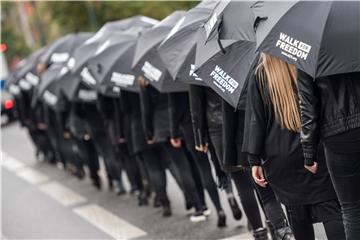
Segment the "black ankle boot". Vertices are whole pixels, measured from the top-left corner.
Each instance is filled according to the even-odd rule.
[[[170,217],[172,215],[171,206],[170,208],[170,203],[166,203],[162,205],[163,209],[163,217]]]
[[[276,230],[275,232],[277,237],[277,240],[295,240],[295,238],[290,227],[288,226],[281,228]]]
[[[242,212],[235,198],[233,197],[229,197],[228,200],[230,206],[233,214],[234,219],[236,220],[240,220],[242,217]]]
[[[226,216],[224,211],[223,210],[219,210],[221,211],[218,211],[218,220],[217,225],[219,228],[226,227]]]
[[[267,233],[268,233],[267,229],[265,228],[259,228],[257,229],[253,232],[254,240],[269,240]]]

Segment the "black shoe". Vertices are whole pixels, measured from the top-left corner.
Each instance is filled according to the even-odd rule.
[[[99,191],[101,188],[101,181],[99,177],[95,178],[92,180],[93,187],[94,185]]]
[[[193,204],[191,202],[187,201],[186,200],[185,207],[186,211],[188,211],[193,208]]]
[[[161,207],[161,202],[157,195],[154,197],[153,203],[153,207],[155,208],[157,208]]]
[[[221,211],[218,211],[218,220],[217,225],[219,228],[226,227],[226,216],[224,211],[223,210],[219,210]]]
[[[257,229],[253,232],[254,240],[269,240],[267,233],[268,233],[267,229],[265,228],[259,228]]]
[[[148,198],[146,192],[144,192],[144,191],[140,193],[138,197],[138,205],[141,206],[146,206],[150,203],[148,203]]]
[[[276,236],[277,237],[276,240],[295,240],[295,238],[290,227],[288,226],[275,230]]]
[[[235,198],[233,197],[229,197],[228,200],[230,206],[233,214],[234,219],[236,220],[240,220],[242,217],[242,212]]]
[[[171,209],[170,204],[164,204],[163,207],[163,217],[169,217],[173,214],[172,213]]]
[[[203,222],[201,221],[206,221],[206,217],[203,212],[204,211],[199,211],[194,213],[193,213],[190,218],[190,221],[194,223]]]

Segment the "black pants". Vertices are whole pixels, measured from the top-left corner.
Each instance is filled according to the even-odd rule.
[[[253,184],[250,174],[246,171],[240,171],[230,174],[233,180],[237,189],[244,211],[250,223],[254,229],[263,227],[259,208],[257,202]],[[210,136],[211,140],[211,144],[214,146],[217,158],[219,159],[221,165],[221,160],[223,155],[222,152],[222,138],[221,134],[213,134]]]
[[[345,240],[345,235],[343,223],[341,218],[340,207],[336,199],[325,202],[309,205],[286,206],[289,222],[296,240],[314,240],[315,238],[313,223],[322,222],[328,239],[329,240]]]
[[[191,167],[183,145],[181,148],[173,148],[169,142],[165,142],[160,144],[164,151],[168,154],[170,162],[168,166],[170,170],[176,179],[176,174],[179,179],[179,184],[185,194],[186,200],[190,202],[194,206],[196,211],[202,210],[202,205],[200,195],[196,186],[196,183],[192,174]]]
[[[347,240],[356,240],[360,239],[360,187],[359,183],[360,173],[360,128],[354,130],[327,138],[324,142],[325,151],[325,155],[331,178],[341,205],[343,218]]]
[[[163,162],[163,160],[160,154],[161,152],[161,146],[157,145],[140,152],[138,155],[142,160],[145,166],[148,171],[150,182],[160,202],[164,205],[169,204],[169,200],[166,189],[166,175],[165,170],[166,168]]]
[[[203,185],[207,191],[217,211],[223,210],[222,208],[217,187],[213,177],[210,163],[208,158],[206,154],[200,152],[195,149],[195,144],[192,126],[191,123],[181,127],[185,141],[186,146],[188,150],[192,156],[194,161],[192,161],[197,169],[198,173],[201,178]],[[200,197],[204,196],[200,193]],[[198,189],[199,192],[202,189]]]
[[[96,150],[95,146],[92,140],[88,140],[78,139],[77,137],[76,141],[77,151],[76,151],[83,163],[87,165],[89,169],[91,179],[95,180],[99,179],[99,174],[98,176],[99,168],[99,161],[98,154]]]

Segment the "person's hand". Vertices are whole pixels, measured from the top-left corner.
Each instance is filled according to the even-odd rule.
[[[315,163],[311,166],[309,166],[305,165],[304,167],[309,171],[314,174],[316,174],[317,170],[318,170],[318,166],[317,162],[313,162]]]
[[[262,187],[266,187],[266,186],[268,183],[264,177],[263,170],[261,166],[253,166],[252,169],[252,176],[254,180],[258,185]]]
[[[47,125],[43,123],[38,123],[37,126],[38,129],[41,130],[46,130],[47,129]]]
[[[170,142],[172,146],[172,147],[176,148],[180,148],[182,144],[181,141],[181,139],[179,138],[172,138],[171,137]]]
[[[67,131],[66,131],[63,133],[63,137],[66,139],[70,139],[71,137],[71,133]]]
[[[125,138],[118,138],[118,143],[121,144],[125,143]]]
[[[84,136],[84,140],[89,141],[91,139],[90,134],[85,134]]]
[[[147,142],[149,145],[154,144],[156,142],[155,138],[150,138],[152,139],[148,139]]]
[[[195,146],[195,149],[198,151],[205,153],[207,153],[208,149],[208,144],[205,145]]]

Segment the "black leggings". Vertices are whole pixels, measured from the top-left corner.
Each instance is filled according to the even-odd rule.
[[[347,240],[356,240],[360,239],[360,187],[358,181],[360,177],[360,128],[327,138],[324,142],[325,152],[326,159],[331,178],[341,205]]]
[[[182,130],[184,137],[186,146],[188,150],[191,154],[194,160],[195,166],[198,172],[202,182],[210,197],[217,211],[223,210],[222,208],[217,187],[213,177],[210,163],[207,155],[196,150],[195,149],[195,144],[192,126],[193,125],[190,124],[182,126]],[[199,194],[201,198],[204,194]]]

